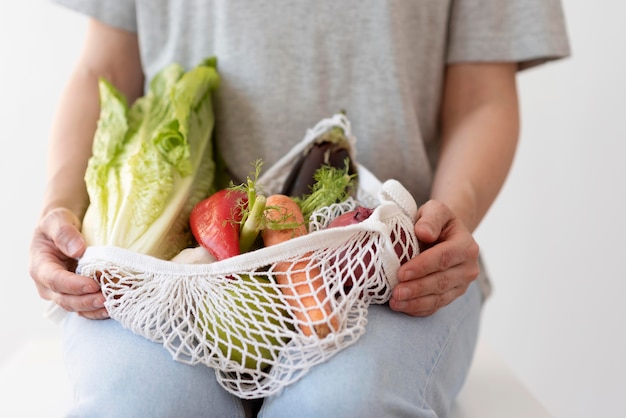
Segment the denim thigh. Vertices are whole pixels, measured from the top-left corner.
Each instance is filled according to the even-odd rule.
[[[366,333],[354,344],[322,364],[316,366],[300,380],[264,401],[258,418],[299,417],[445,417],[454,398],[462,386],[472,358],[478,332],[482,296],[477,285],[472,283],[465,295],[429,317],[415,318],[391,311],[387,305],[370,305]],[[171,354],[160,345],[135,334],[123,327],[115,320],[88,320],[71,313],[64,324],[64,356],[69,378],[74,390],[74,404],[67,415],[74,417],[244,417],[242,401],[227,392],[217,383],[214,371],[203,365],[190,366],[173,360]]]
[[[372,417],[446,417],[449,410],[464,381],[472,359],[478,333],[482,299],[477,283],[473,283],[465,294],[433,315],[426,317],[412,317],[392,311],[387,305],[370,306],[365,334],[353,345],[345,349],[324,363],[316,366],[300,380],[287,387],[279,394],[267,397],[258,416],[266,418],[291,417],[357,417],[361,418]]]
[[[192,366],[175,361],[170,353],[160,344],[154,343],[124,328],[115,320],[89,320],[70,313],[64,322],[64,358],[69,379],[74,391],[74,403],[66,416],[83,418],[100,417],[114,418],[169,417],[175,418],[188,417],[244,417],[244,410],[240,400],[223,389],[217,382],[214,370],[204,365]]]

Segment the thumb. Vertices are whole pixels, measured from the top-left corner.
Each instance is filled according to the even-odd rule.
[[[430,200],[422,205],[418,212],[418,218],[414,227],[417,239],[427,244],[432,244],[439,238],[443,230],[450,220],[452,215],[449,209],[442,203],[434,200]]]
[[[81,223],[77,216],[71,210],[64,208],[56,208],[47,213],[43,219],[41,225],[43,231],[59,250],[69,257],[74,258],[81,257],[86,248],[86,243],[80,232],[80,227]]]

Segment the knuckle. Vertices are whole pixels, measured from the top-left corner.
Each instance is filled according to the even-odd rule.
[[[63,309],[68,312],[76,312],[76,309],[64,298],[62,297],[55,301],[55,303]]]
[[[75,226],[78,226],[80,223],[76,217],[69,209],[61,207],[57,207],[48,212],[44,217],[42,221],[45,224],[50,223],[54,224],[65,223],[70,223]]]
[[[426,288],[424,283],[420,280],[416,280],[412,282],[410,286],[406,286],[412,297],[418,297],[423,296],[426,292]]]
[[[55,243],[55,245],[68,242],[80,234],[80,222],[76,216],[70,210],[63,208],[55,208],[46,214],[42,219],[37,229],[36,233]]]
[[[61,307],[65,310],[69,312],[74,312],[82,314],[87,314],[95,312],[94,307],[94,302],[93,297],[80,297],[65,295],[61,295],[55,299],[55,303]]]
[[[428,316],[432,314],[432,307],[422,307],[420,308],[416,308],[407,314],[414,317],[424,317]]]
[[[58,272],[54,272],[54,273],[50,275],[46,281],[46,285],[52,292],[59,293],[64,293],[62,292],[63,282],[62,284],[63,279],[59,273]]]
[[[52,300],[47,289],[45,287],[41,286],[38,284],[36,284],[36,289],[38,294],[41,299],[48,300]]]
[[[435,313],[438,309],[434,307],[433,308],[420,312],[420,316],[429,316]]]
[[[422,298],[418,301],[414,307],[414,312],[416,316],[428,316],[435,312],[438,308],[437,306],[439,297],[435,295],[430,296]]]
[[[478,243],[474,240],[472,240],[468,247],[467,252],[469,258],[473,259],[477,259],[479,255],[480,251],[480,247]]]
[[[433,311],[435,311],[440,308],[444,306],[445,306],[445,294],[439,294],[441,295],[437,295],[433,308]]]
[[[464,267],[464,274],[461,278],[464,285],[468,285],[478,277],[481,272],[481,268],[477,260],[471,263],[467,263]]]
[[[438,293],[439,296],[447,290],[449,289],[450,285],[450,279],[447,274],[443,273],[442,273],[440,278],[437,280],[436,285]]]
[[[59,208],[55,208],[50,211],[43,216],[39,224],[38,228],[44,235],[48,236],[52,236],[59,223],[61,223],[63,209]]]
[[[94,306],[93,299],[91,298],[81,298],[80,302],[77,305],[77,311],[83,312],[87,312],[94,311]]]
[[[475,263],[469,274],[469,278],[471,282],[472,281],[476,279],[479,275],[481,271],[479,266],[478,263]]]
[[[441,270],[445,270],[451,267],[454,258],[452,253],[451,251],[447,249],[443,249],[440,254],[439,260],[440,268]]]
[[[443,296],[442,294],[438,305],[439,308],[444,307],[450,304],[455,298],[455,294],[451,291],[448,291],[450,292],[446,292]]]

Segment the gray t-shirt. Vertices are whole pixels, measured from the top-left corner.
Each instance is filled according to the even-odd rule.
[[[276,1],[222,0],[53,0],[110,25],[138,33],[142,62],[147,80],[167,64],[176,61],[189,69],[208,56],[217,56],[221,82],[216,99],[216,137],[222,154],[233,174],[242,180],[251,172],[251,162],[261,158],[268,167],[289,150],[316,122],[341,110],[346,111],[357,140],[357,160],[382,180],[394,178],[402,182],[421,204],[428,199],[438,153],[439,135],[438,120],[445,65],[450,63],[498,61],[517,62],[520,70],[569,55],[569,47],[560,0],[298,0]]]

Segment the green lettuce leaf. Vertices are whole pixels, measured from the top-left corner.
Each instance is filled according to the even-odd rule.
[[[215,59],[210,58],[187,72],[179,65],[174,63],[161,70],[150,82],[148,92],[129,107],[125,98],[112,84],[102,78],[99,83],[101,111],[94,139],[92,155],[88,163],[85,178],[90,204],[84,217],[82,231],[88,245],[104,245],[117,246],[168,260],[194,241],[189,228],[189,215],[194,205],[214,192],[216,172],[212,141],[214,122],[212,95],[219,83]]]

